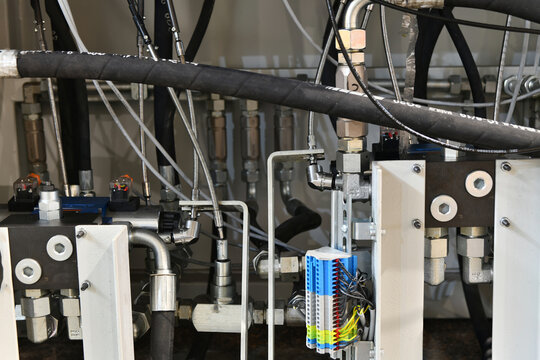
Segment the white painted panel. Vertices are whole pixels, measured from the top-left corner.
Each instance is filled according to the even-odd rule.
[[[2,359],[19,359],[18,344],[16,324],[15,309],[12,278],[8,228],[0,228],[0,252],[3,275],[2,282],[0,288],[0,350]]]
[[[502,161],[497,162],[496,171],[495,208],[493,316],[493,360],[522,359],[540,359],[540,185],[540,160],[510,160],[511,171],[502,171],[501,166]],[[509,218],[510,227],[501,226],[500,220],[504,217]]]
[[[373,177],[372,204],[374,221],[376,225],[376,240],[373,253],[373,269],[375,285],[376,316],[375,349],[376,359],[405,360],[422,360],[423,332],[424,270],[424,235],[425,163],[408,161],[374,162],[373,169]],[[418,174],[412,170],[414,164],[420,164],[423,170]],[[414,227],[413,222],[417,218],[422,224],[420,230]]]
[[[77,239],[77,254],[79,278],[79,287],[87,280],[91,286],[86,290],[80,292],[81,310],[81,322],[84,356],[86,360],[125,360],[134,359],[132,315],[129,268],[128,235],[126,226],[118,225],[86,225],[76,227],[76,234],[83,230],[85,235]]]

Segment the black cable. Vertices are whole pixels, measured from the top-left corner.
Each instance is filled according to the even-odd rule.
[[[372,0],[372,2],[394,9],[399,11],[430,18],[438,20],[445,22],[449,22],[467,26],[482,28],[493,30],[502,31],[506,31],[520,33],[528,33],[538,35],[540,35],[540,29],[530,29],[519,27],[512,27],[500,25],[492,24],[488,24],[471,21],[460,19],[450,19],[428,13],[415,10],[399,6],[388,2],[384,0]]]
[[[320,215],[307,207],[299,200],[292,198],[286,202],[287,211],[293,216],[282,223],[275,229],[275,237],[282,242],[287,243],[294,237],[300,234],[317,228],[321,225],[322,219]]]
[[[192,62],[195,58],[201,45],[207,30],[213,11],[215,0],[204,0],[204,2],[195,28],[186,50],[185,54],[185,58],[187,62]]]
[[[183,64],[170,60],[140,59],[136,56],[93,53],[22,51],[11,54],[16,58],[18,75],[22,77],[41,77],[74,78],[117,81],[127,83],[143,83],[158,86],[187,88],[203,92],[254,100],[366,122],[381,126],[396,127],[396,123],[388,119],[364,94],[286,78],[199,64]],[[451,112],[446,110],[422,107],[418,105],[392,100],[380,99],[384,106],[401,118],[405,123],[429,136],[442,137],[459,142],[492,148],[523,148],[514,153],[540,151],[540,130]]]
[[[88,98],[86,84],[84,79],[57,79],[57,91],[62,143],[65,151],[64,152],[68,182],[71,184],[79,184],[78,170],[91,170],[90,118],[88,104]],[[68,25],[56,0],[45,0],[45,9],[50,19],[53,38],[53,47],[55,50],[72,51],[77,51],[77,48],[69,29]]]
[[[446,23],[446,27],[457,50],[467,75],[471,90],[472,97],[474,103],[483,103],[486,101],[481,78],[476,63],[463,33],[458,25],[454,23]],[[474,108],[475,116],[487,118],[487,108]],[[451,8],[446,7],[440,11],[442,15],[447,18],[453,19],[454,17]]]
[[[368,98],[385,117],[405,130],[421,139],[444,147],[459,151],[492,154],[507,154],[521,152],[517,149],[498,150],[480,149],[475,149],[457,145],[450,144],[428,136],[417,131],[406,125],[395,117],[374,96],[363,81],[353,65],[348,53],[346,52],[344,44],[335,20],[330,0],[326,0],[327,7],[334,30],[336,34],[336,38],[340,46],[340,50],[343,55],[352,74]]]

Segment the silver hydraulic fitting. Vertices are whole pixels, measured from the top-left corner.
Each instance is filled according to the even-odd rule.
[[[445,228],[427,228],[425,232],[424,247],[425,251],[424,260],[424,281],[430,285],[439,285],[444,281],[446,268],[445,259],[448,254],[448,230]]]
[[[79,292],[78,289],[61,289],[60,292],[61,297],[60,310],[62,315],[66,317],[67,321],[68,336],[70,340],[82,340],[81,320],[80,307],[80,301],[78,296]]]
[[[48,181],[44,181],[40,187],[40,199],[38,204],[39,212],[39,219],[48,221],[61,219],[62,214],[62,208],[61,201],[58,190],[54,186],[53,184]]]
[[[463,227],[458,237],[458,246],[457,253],[463,257],[462,279],[465,283],[469,284],[490,283],[493,279],[493,266],[492,259],[487,258],[489,249],[487,228],[483,227]]]
[[[58,320],[50,315],[50,299],[49,294],[46,290],[34,289],[24,290],[24,297],[21,298],[21,312],[26,318],[27,336],[30,341],[34,343],[41,343],[52,337],[56,336],[58,328]]]

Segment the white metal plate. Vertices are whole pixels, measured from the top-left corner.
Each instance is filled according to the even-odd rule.
[[[86,360],[125,360],[134,359],[133,332],[129,265],[128,234],[126,226],[120,225],[85,225],[76,227],[75,233],[82,231],[86,234],[77,239],[77,253],[79,280],[80,287],[84,281],[89,281],[91,285],[87,290],[80,292],[81,312],[81,327],[82,331],[84,356]]]
[[[0,228],[0,250],[3,278],[0,287],[0,350],[2,359],[19,359],[18,344],[16,322],[14,297],[11,267],[11,262],[9,241],[8,228]]]
[[[493,309],[493,360],[522,359],[540,359],[540,190],[540,160],[510,160],[511,171],[504,171],[500,168],[503,161],[498,161],[496,165],[495,198],[494,268]],[[502,227],[499,220],[506,216],[510,222],[510,227]]]
[[[424,270],[424,219],[425,197],[425,163],[421,161],[388,161],[373,163],[372,194],[372,206],[374,221],[376,228],[376,239],[373,252],[373,272],[376,291],[375,295],[376,307],[375,359],[404,360],[422,360],[423,334]],[[423,170],[418,174],[413,171],[413,164],[419,164]],[[414,227],[413,222],[416,218],[422,225],[420,229]]]

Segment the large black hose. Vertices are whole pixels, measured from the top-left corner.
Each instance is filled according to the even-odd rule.
[[[218,67],[195,64],[181,64],[168,60],[156,61],[123,55],[29,51],[19,51],[17,55],[17,69],[20,76],[31,77],[88,78],[123,82],[146,83],[155,85],[187,88],[204,92],[249,99],[342,117],[389,127],[395,127],[394,123],[378,110],[364,94],[309,83],[296,80]],[[446,111],[393,100],[381,100],[382,104],[401,121],[416,130],[428,136],[439,137],[469,144],[494,148],[534,148],[540,146],[540,130]]]
[[[151,360],[173,360],[174,342],[174,335],[175,315],[175,311],[153,311],[151,318]]]
[[[176,156],[174,134],[174,106],[166,87],[156,86],[154,89],[154,125],[156,138],[173,159],[176,160]],[[172,58],[172,35],[170,31],[170,19],[166,2],[162,0],[155,0],[154,40],[157,54],[160,58],[167,59]],[[161,152],[157,152],[157,160],[159,166],[169,166],[170,164]]]
[[[207,30],[212,14],[214,6],[215,0],[204,0],[204,1],[197,23],[185,53],[185,57],[186,61],[190,62],[194,61],[202,42]]]
[[[515,16],[535,22],[540,24],[540,7],[536,0],[458,0],[445,0],[445,6],[454,7],[466,7],[493,11]]]
[[[322,220],[320,215],[307,207],[299,200],[292,198],[286,202],[287,211],[292,215],[292,217],[280,224],[275,231],[275,237],[285,243],[289,242],[292,238],[301,233],[315,229],[321,225]]]
[[[60,118],[62,143],[65,150],[65,159],[69,184],[79,184],[78,170],[91,170],[91,159],[90,128],[87,91],[86,84],[84,79],[59,79],[57,82],[58,92],[59,112]],[[45,9],[51,20],[51,26],[53,33],[53,46],[55,50],[73,51],[77,51],[76,45],[72,37],[67,23],[56,0],[45,0]]]

